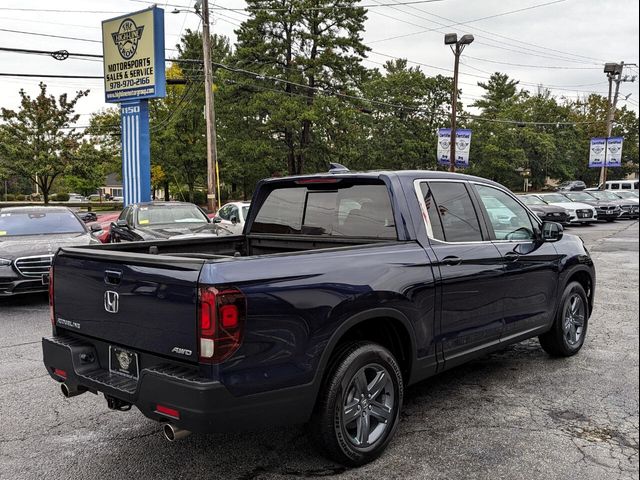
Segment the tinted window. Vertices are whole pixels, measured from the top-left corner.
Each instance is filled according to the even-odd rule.
[[[622,185],[622,189],[631,189],[632,187],[630,183],[622,183],[624,184],[620,184]]]
[[[450,242],[458,242],[479,241],[483,240],[477,215],[468,192],[464,184],[455,182],[431,182],[420,184],[429,216],[432,238]]]
[[[4,212],[0,213],[0,238],[7,236],[34,235],[44,234],[67,233],[81,233],[85,232],[84,226],[78,218],[70,211],[58,211],[54,212],[50,211],[33,211],[29,212]]]
[[[620,189],[620,184],[616,183],[612,184],[611,185],[611,189]]]
[[[534,238],[533,227],[528,212],[517,201],[507,194],[495,188],[476,184],[476,188],[494,231],[496,240],[525,240]]]
[[[387,238],[397,238],[389,196],[385,185],[352,185],[330,190],[320,190],[315,185],[312,190],[303,186],[292,188],[277,189],[271,192],[261,207],[252,226],[251,233],[282,233],[318,235]]]

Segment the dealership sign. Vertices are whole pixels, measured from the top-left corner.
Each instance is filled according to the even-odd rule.
[[[469,166],[469,154],[472,131],[469,129],[456,129],[456,156],[455,163],[456,167],[463,168]],[[450,128],[442,128],[438,130],[438,136],[437,155],[438,163],[442,165],[450,165],[450,152],[451,130]]]
[[[623,137],[599,138],[592,138],[590,142],[589,161],[589,168],[615,167],[620,167],[622,164],[622,155]]]
[[[103,21],[102,26],[104,80],[105,84],[105,102],[118,103],[129,100],[164,97],[166,92],[165,81],[164,42],[164,11],[156,7]]]

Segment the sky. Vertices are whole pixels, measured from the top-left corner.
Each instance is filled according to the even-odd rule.
[[[379,68],[388,59],[396,57],[406,58],[429,75],[452,75],[453,55],[443,42],[444,32],[471,33],[476,39],[461,55],[460,84],[463,102],[468,106],[484,92],[476,83],[486,80],[492,72],[499,71],[521,81],[520,87],[536,92],[540,84],[550,88],[555,96],[575,99],[594,92],[606,95],[608,86],[603,69],[604,62],[639,63],[639,2],[632,0],[448,0],[406,4],[412,0],[361,0],[361,5],[370,5],[363,42],[372,48],[365,65]],[[0,47],[37,49],[49,51],[66,49],[70,52],[102,54],[100,27],[102,20],[145,8],[154,3],[141,0],[0,0]],[[70,59],[59,61],[44,55],[27,55],[0,51],[0,73],[102,75],[102,61],[97,59]],[[166,58],[176,55],[175,46],[185,29],[199,29],[199,16],[185,11],[193,6],[194,0],[158,0],[157,5],[165,9],[165,30]],[[81,116],[78,125],[87,125],[91,113],[110,107],[104,101],[102,80],[44,79],[53,95],[89,88],[91,94],[78,102],[76,110]],[[246,17],[243,0],[210,0],[213,20],[212,30],[235,41],[234,31]],[[0,76],[0,107],[16,109],[19,104],[19,88],[35,96],[40,79]],[[638,112],[640,78],[621,85],[620,104]],[[631,77],[638,74],[638,66],[626,68],[624,73]],[[75,39],[49,37],[17,32],[24,32],[71,37]],[[177,7],[181,12],[172,14]]]

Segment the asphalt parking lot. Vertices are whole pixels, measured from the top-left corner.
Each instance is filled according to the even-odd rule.
[[[596,262],[598,276],[595,307],[582,353],[570,359],[550,359],[533,339],[490,355],[410,388],[406,395],[403,419],[393,443],[382,458],[358,470],[346,470],[320,457],[308,443],[302,426],[247,434],[193,435],[173,445],[162,438],[160,427],[134,410],[124,413],[109,411],[103,397],[89,394],[65,400],[56,385],[45,372],[41,360],[40,338],[50,332],[46,296],[32,296],[0,301],[0,479],[68,478],[73,479],[174,478],[275,479],[325,476],[343,479],[369,478],[436,479],[617,479],[638,478],[639,406],[638,284],[638,221],[620,221],[615,223],[571,228],[567,232],[582,235]]]

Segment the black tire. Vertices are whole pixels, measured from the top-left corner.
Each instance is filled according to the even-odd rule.
[[[317,445],[331,460],[350,467],[357,467],[372,461],[382,454],[391,440],[397,428],[402,404],[404,386],[401,372],[395,357],[385,348],[372,342],[355,342],[344,346],[336,352],[330,363],[330,368],[321,388],[315,410],[310,423],[312,437]],[[366,387],[369,392],[373,392],[373,398],[358,397],[358,385]],[[367,438],[358,446],[359,433],[367,431]],[[386,391],[382,386],[383,380],[386,386]],[[362,384],[363,375],[367,382]],[[375,388],[368,390],[372,384]]]
[[[539,340],[542,347],[547,353],[553,356],[569,357],[576,354],[583,346],[588,329],[589,307],[587,296],[581,284],[577,282],[572,282],[567,285],[563,293],[554,323],[549,331],[539,336]]]

